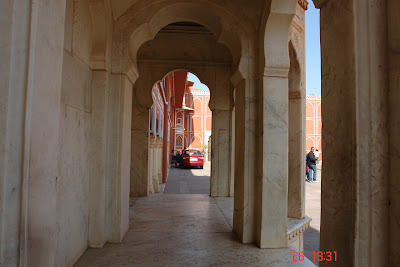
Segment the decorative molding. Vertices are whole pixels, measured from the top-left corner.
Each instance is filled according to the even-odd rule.
[[[321,96],[309,95],[308,96],[307,94],[306,99],[317,100],[321,100]]]
[[[289,224],[288,223],[287,239],[290,240],[303,233],[304,233],[304,231],[310,227],[311,218],[310,218],[306,216],[305,217],[304,219],[300,219],[288,218],[288,222],[290,220],[294,226],[289,228]]]
[[[198,96],[203,95],[208,96],[210,95],[210,91],[209,90],[201,89],[194,88],[190,88],[191,93],[193,97],[196,96]]]
[[[130,69],[128,70],[127,74],[126,74],[128,78],[132,84],[135,84],[138,78],[139,78],[139,74],[138,70],[136,66],[132,65]]]
[[[309,9],[308,8],[308,4],[309,4],[307,0],[298,0],[298,4],[305,10]]]
[[[264,72],[262,76],[267,77],[275,77],[288,78],[289,71],[289,67],[287,68],[281,68],[269,67],[265,67],[264,70]]]

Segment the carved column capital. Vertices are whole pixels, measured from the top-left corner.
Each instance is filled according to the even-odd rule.
[[[308,8],[308,4],[309,4],[307,0],[298,0],[298,4],[305,10],[309,9]]]

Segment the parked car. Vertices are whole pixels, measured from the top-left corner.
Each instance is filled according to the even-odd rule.
[[[181,165],[180,163],[181,168],[186,168],[194,166],[197,166],[201,168],[202,170],[204,163],[204,157],[201,152],[201,151],[193,149],[186,149],[188,150],[184,150],[182,154],[182,160]]]

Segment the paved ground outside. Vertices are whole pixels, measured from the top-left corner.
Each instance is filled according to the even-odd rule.
[[[319,261],[313,261],[314,256],[313,251],[319,252],[320,228],[320,223],[321,203],[321,174],[322,164],[317,164],[317,178],[320,182],[318,183],[310,183],[306,182],[305,186],[306,194],[306,215],[313,219],[312,220],[310,226],[304,233],[304,250],[306,257],[312,261],[315,265],[319,266]]]
[[[204,162],[204,170],[197,167],[193,167],[190,169],[182,169],[174,167],[171,167],[167,180],[167,182],[165,185],[164,194],[203,194],[210,195],[210,162]]]

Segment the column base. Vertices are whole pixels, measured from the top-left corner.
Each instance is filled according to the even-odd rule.
[[[310,227],[311,218],[307,216],[304,217],[306,218],[301,219],[297,219],[289,217],[288,216],[287,227],[287,234],[288,246],[291,247],[297,251],[303,251],[303,237],[304,231]]]

